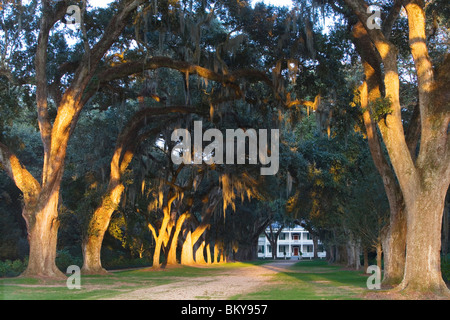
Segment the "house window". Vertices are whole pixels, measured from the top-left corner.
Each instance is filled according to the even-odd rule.
[[[268,245],[267,248],[267,252],[270,253],[272,252],[271,245]]]
[[[307,240],[311,240],[312,239],[310,234],[308,231],[306,234],[306,238]]]
[[[306,252],[310,253],[313,252],[313,245],[307,245],[305,246]]]
[[[279,240],[285,240],[286,238],[286,233],[284,233],[282,232],[279,236]]]
[[[263,245],[259,245],[258,248],[258,253],[264,253],[264,246]]]
[[[299,240],[299,235],[297,234],[293,234],[292,236],[294,241]]]

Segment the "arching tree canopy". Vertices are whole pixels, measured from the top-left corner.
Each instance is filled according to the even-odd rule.
[[[359,268],[362,252],[375,252],[384,258],[384,283],[403,290],[449,294],[441,273],[441,256],[448,246],[448,220],[444,213],[450,178],[450,146],[448,137],[450,116],[448,35],[449,25],[447,1],[392,0],[379,3],[362,0],[293,1],[291,8],[244,1],[142,0],[117,0],[98,8],[94,1],[34,0],[5,2],[0,11],[0,187],[1,227],[15,232],[0,232],[0,259],[29,258],[24,276],[57,278],[64,277],[57,262],[57,252],[68,252],[82,263],[84,273],[106,273],[110,262],[120,255],[144,259],[156,269],[171,264],[215,263],[229,259],[256,259],[258,236],[275,222],[285,225],[300,224],[325,246],[328,260]],[[230,132],[243,135],[243,142],[227,140]],[[186,137],[173,135],[183,129],[190,132],[192,147]],[[275,172],[261,174],[265,170],[272,165]]]

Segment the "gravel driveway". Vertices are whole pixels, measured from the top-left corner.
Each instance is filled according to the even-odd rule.
[[[135,290],[127,293],[121,294],[110,299],[114,300],[200,300],[204,299],[225,300],[235,295],[252,292],[257,290],[268,283],[274,274],[286,271],[286,269],[298,261],[296,260],[286,260],[268,263],[258,266],[249,266],[232,268],[228,269],[216,276],[194,277],[187,277],[177,282]]]

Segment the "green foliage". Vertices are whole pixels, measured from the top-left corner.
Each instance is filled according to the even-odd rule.
[[[81,269],[83,262],[82,264],[82,259],[81,257],[73,256],[67,249],[57,250],[56,263],[57,267],[63,272],[65,272],[69,266],[74,265],[79,266]]]
[[[125,258],[124,256],[120,256],[120,257],[112,259],[111,260],[105,259],[103,263],[102,264],[106,269],[111,270],[121,269],[132,268],[140,268],[152,266],[152,259],[151,257],[139,258]]]
[[[23,219],[21,215],[21,195],[19,191],[11,180],[7,178],[5,172],[0,172],[0,212],[3,214],[0,214],[0,260],[8,259],[13,260],[20,259],[24,259],[28,252],[28,246],[25,227]]]
[[[392,109],[391,107],[392,103],[390,97],[380,97],[375,100],[375,101],[371,102],[371,115],[374,121],[377,123],[383,119],[385,120],[387,116],[388,115],[392,113]]]
[[[242,300],[265,300],[269,299],[282,300],[297,300],[301,299],[308,300],[321,300],[325,299],[334,300],[354,300],[361,299],[360,294],[364,291],[366,278],[361,276],[360,272],[354,271],[343,270],[338,267],[330,265],[325,261],[303,261],[294,265],[286,272],[276,274],[273,278],[274,284],[263,288],[257,291],[244,294],[237,295],[231,298],[233,300],[237,299]]]
[[[444,281],[445,281],[448,283],[450,283],[450,254],[447,254],[447,256],[442,256],[441,259],[441,270]]]
[[[126,222],[123,216],[118,216],[112,218],[110,223],[108,227],[108,231],[111,236],[120,241],[123,247],[125,247],[124,230]]]
[[[20,260],[16,260],[12,261],[10,260],[0,261],[0,277],[15,277],[19,275],[25,270],[28,263],[27,257],[24,261]]]

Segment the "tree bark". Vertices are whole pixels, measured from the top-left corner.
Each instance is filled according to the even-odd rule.
[[[315,233],[311,233],[311,235],[313,242],[313,259],[317,259],[318,257],[318,242],[319,238],[318,237]]]
[[[212,264],[213,260],[212,262],[211,251],[211,247],[209,242],[206,246],[207,263],[208,264]]]
[[[183,244],[181,256],[181,264],[184,265],[191,265],[195,264],[193,253],[193,246],[191,236],[191,231],[189,231],[186,236],[186,238]]]
[[[274,232],[271,224],[269,224],[269,226],[270,234],[266,234],[268,233],[264,230],[264,233],[265,235],[269,241],[272,247],[272,257],[273,259],[277,259],[278,247],[278,238],[282,231],[284,227],[284,225],[282,225],[278,228],[277,232]]]
[[[90,221],[88,229],[84,235],[82,243],[83,263],[82,272],[85,274],[103,274],[107,273],[101,263],[101,249],[104,235],[109,225],[112,215],[116,209],[120,202],[122,194],[125,188],[121,180],[121,176],[128,166],[134,156],[131,151],[126,151],[121,161],[123,146],[119,143],[115,150],[111,163],[111,167],[110,180],[106,194],[103,198],[101,203],[94,213]]]
[[[2,167],[15,183],[24,195],[24,206],[22,211],[22,215],[26,223],[29,244],[30,246],[28,268],[24,271],[23,276],[32,277],[63,278],[64,274],[57,268],[55,262],[56,254],[57,236],[59,225],[58,217],[59,189],[62,173],[62,169],[58,171],[53,184],[47,185],[42,189],[38,182],[20,162],[16,156],[4,145],[0,143],[0,163]]]
[[[206,264],[204,257],[205,241],[202,241],[202,242],[198,248],[197,249],[195,253],[195,260],[196,264]]]
[[[217,242],[214,245],[213,259],[213,263],[218,263],[219,253],[219,246]]]
[[[359,245],[351,236],[345,247],[346,251],[346,263],[347,267],[354,268],[352,269],[358,270],[360,267],[359,248]]]
[[[395,207],[391,209],[390,221],[385,233],[382,237],[382,246],[384,254],[384,270],[382,284],[388,286],[394,286],[400,284],[403,278],[405,265],[406,253],[406,221],[403,203],[401,207]],[[401,212],[394,213],[395,210],[400,210]]]
[[[161,268],[160,258],[162,246],[167,233],[167,227],[170,221],[170,214],[165,210],[162,223],[158,235],[155,239],[155,248],[153,258],[153,269],[157,269]]]
[[[204,213],[201,223],[197,226],[193,232],[189,231],[188,236],[183,244],[182,251],[182,264],[193,264],[194,260],[194,247],[199,239],[210,225],[209,222],[213,213],[219,202],[220,197],[213,197],[219,189],[214,189],[210,195],[212,196],[212,199]]]
[[[447,193],[446,204],[444,209],[442,227],[442,240],[441,251],[443,256],[446,257],[449,252],[449,250],[448,252],[450,237],[449,239],[450,229],[450,194],[448,191]]]
[[[368,249],[367,247],[364,247],[363,251],[364,263],[363,261],[364,265],[364,272],[367,273],[367,270],[369,266],[369,262]]]
[[[55,264],[56,254],[57,236],[59,224],[57,215],[58,209],[59,192],[55,190],[44,203],[42,207],[35,212],[31,213],[34,217],[34,221],[27,221],[28,231],[28,239],[30,246],[30,251],[28,265],[22,276],[28,277],[51,278],[65,278],[64,273],[59,270]],[[24,212],[24,216],[30,216],[29,212]]]
[[[380,269],[378,270],[382,270],[382,256],[383,252],[381,242],[379,241],[376,245],[376,254],[377,267]]]
[[[409,213],[407,219],[408,234],[407,235],[407,247],[405,271],[404,278],[399,287],[403,289],[426,293],[427,292],[449,295],[449,291],[442,277],[440,266],[441,227],[444,202],[445,193],[439,185],[422,190],[418,190],[416,200],[408,206]]]
[[[90,236],[83,241],[82,244],[83,263],[82,272],[84,274],[91,274],[89,275],[98,274],[109,274],[102,266],[101,259],[101,250],[102,246],[103,236],[100,237],[96,236]]]
[[[336,246],[333,244],[327,244],[325,247],[326,252],[326,256],[327,262],[331,264],[335,263],[336,259]]]
[[[177,221],[173,237],[171,243],[167,259],[167,264],[170,265],[177,265],[176,252],[178,244],[179,234],[181,231],[182,226],[184,222],[189,215],[185,213],[179,217]]]
[[[236,261],[249,261],[257,259],[257,253],[258,241],[259,235],[257,236],[252,238],[249,243],[250,244],[246,245],[241,244],[235,256]]]
[[[83,274],[104,274],[108,272],[102,267],[101,260],[101,249],[103,240],[105,233],[108,228],[112,215],[118,206],[125,186],[121,183],[118,183],[114,186],[110,185],[110,190],[104,198],[101,205],[96,210],[91,220],[87,234],[84,238],[82,244],[82,251],[84,260],[82,270]]]

